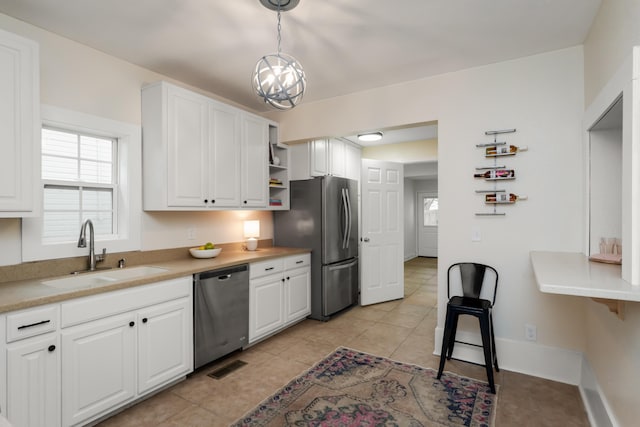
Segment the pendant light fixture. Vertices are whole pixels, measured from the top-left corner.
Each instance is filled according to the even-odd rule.
[[[297,6],[300,0],[260,0],[261,4],[271,10],[277,10],[277,28],[278,38],[277,53],[263,56],[256,64],[252,78],[252,85],[257,94],[268,104],[280,110],[287,110],[296,106],[302,99],[306,86],[305,74],[300,63],[294,57],[281,53],[281,11],[288,11]]]

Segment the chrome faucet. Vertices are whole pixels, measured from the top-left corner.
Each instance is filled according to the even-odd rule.
[[[96,255],[94,248],[94,230],[92,222],[89,218],[81,225],[80,235],[78,241],[78,248],[86,248],[86,229],[88,224],[89,230],[89,271],[96,271],[96,263],[104,261],[106,254],[106,248],[103,248],[102,254]]]

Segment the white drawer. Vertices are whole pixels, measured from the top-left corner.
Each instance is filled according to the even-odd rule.
[[[277,273],[281,273],[284,269],[284,265],[283,258],[277,258],[269,260],[260,262],[252,263],[250,265],[250,278],[252,279],[269,275]]]
[[[284,265],[285,270],[289,270],[297,268],[305,267],[310,265],[310,254],[302,254],[295,256],[290,256],[284,259],[285,267]]]
[[[58,305],[49,305],[12,312],[6,317],[7,334],[6,338],[8,343],[22,339],[46,333],[57,329],[59,312]]]
[[[193,281],[192,276],[164,281],[96,295],[72,300],[61,304],[61,327],[63,328],[125,312],[187,296],[192,293]]]

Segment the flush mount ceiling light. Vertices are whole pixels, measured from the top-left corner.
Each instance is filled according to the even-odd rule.
[[[372,132],[360,134],[358,134],[358,138],[360,141],[367,142],[372,142],[381,140],[383,136],[383,133],[378,131],[379,132]]]
[[[287,110],[296,106],[302,99],[306,86],[306,78],[301,65],[294,57],[281,53],[281,11],[288,11],[297,6],[300,0],[260,0],[261,4],[271,10],[277,10],[277,53],[263,56],[256,64],[252,78],[252,85],[257,94],[268,104],[280,110]]]

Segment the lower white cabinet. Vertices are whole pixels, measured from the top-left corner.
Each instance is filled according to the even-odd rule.
[[[135,394],[135,315],[128,313],[69,328],[62,331],[62,345],[63,349],[62,362],[62,421],[65,426],[76,425],[80,423],[132,399]]]
[[[60,303],[8,313],[0,318],[0,412],[17,427],[86,425],[125,405],[190,373],[193,369],[192,275],[180,278],[71,300]]]
[[[138,347],[138,393],[142,394],[155,388],[192,370],[193,360],[192,325],[193,320],[191,299],[187,298],[177,300],[157,305],[140,310],[137,317]]]
[[[310,296],[310,254],[303,254],[299,255],[283,257],[250,264],[249,344],[276,332],[309,315],[311,311]]]
[[[7,345],[7,389],[8,401],[5,415],[14,426],[42,427],[60,426],[60,360],[59,337],[57,333],[51,332],[44,335],[25,339]]]
[[[30,427],[39,426],[60,426],[60,351],[58,327],[59,307],[55,305],[47,305],[8,313],[6,317],[6,335],[3,327],[0,360],[6,361],[6,377],[6,383],[2,385],[6,393],[6,406],[2,406],[3,413],[13,425]]]

